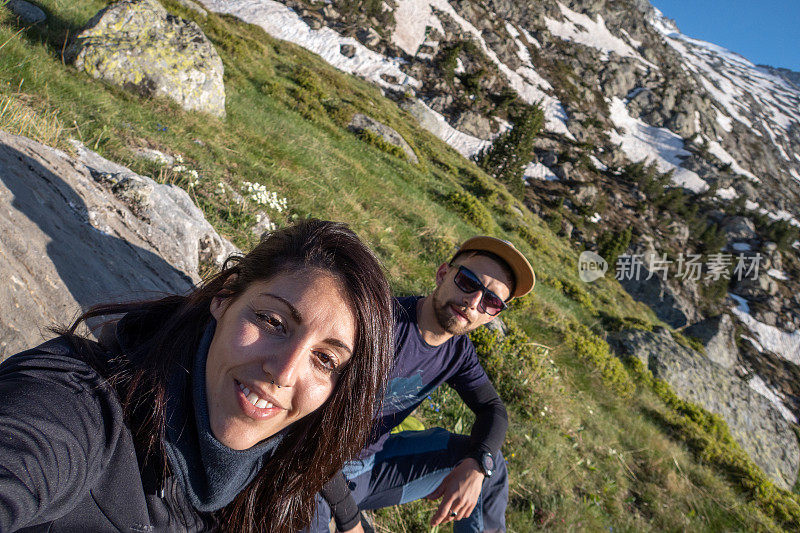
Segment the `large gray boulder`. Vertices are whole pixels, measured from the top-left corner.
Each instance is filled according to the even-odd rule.
[[[795,433],[774,405],[752,389],[732,372],[692,350],[684,347],[675,342],[668,330],[656,327],[653,332],[638,330],[628,330],[610,336],[610,343],[617,353],[630,357],[636,357],[659,378],[670,384],[679,396],[723,417],[729,426],[732,435],[758,466],[781,488],[788,490],[796,483],[800,462],[800,450]]]
[[[178,102],[183,109],[202,111],[221,117],[225,117],[225,97],[222,59],[196,23],[170,15],[156,0],[123,0],[104,9],[91,19],[84,30],[77,35],[66,52],[66,56],[78,69],[86,71],[90,76],[127,89],[133,90],[145,96],[170,98]]]
[[[0,285],[0,359],[41,342],[52,335],[45,329],[51,325],[70,323],[80,310],[97,303],[156,297],[164,293],[184,293],[199,279],[198,266],[204,253],[208,262],[215,263],[235,248],[217,235],[185,192],[177,187],[159,184],[114,165],[88,150],[80,149],[82,161],[33,141],[0,131],[0,277],[6,281]],[[131,183],[139,182],[144,193],[120,198],[114,195],[110,181],[115,175]]]
[[[723,314],[703,320],[686,328],[682,333],[699,339],[705,348],[707,357],[716,363],[731,370],[736,364],[738,359],[738,349],[736,345],[734,324],[729,314]]]

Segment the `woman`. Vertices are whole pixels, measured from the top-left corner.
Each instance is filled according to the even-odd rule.
[[[56,339],[6,360],[0,367],[0,530],[95,531],[296,531],[310,523],[317,491],[365,444],[392,355],[390,292],[377,259],[343,224],[310,220],[269,235],[251,253],[237,259],[187,296],[171,296],[156,301],[98,306],[88,311]],[[104,327],[98,344],[76,334],[76,328],[89,318],[118,317]]]

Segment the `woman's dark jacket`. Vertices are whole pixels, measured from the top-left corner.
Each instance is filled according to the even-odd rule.
[[[153,532],[210,531],[215,529],[212,517],[194,510],[181,487],[170,477],[163,483],[147,468],[141,471],[131,432],[124,419],[122,407],[115,392],[97,371],[77,356],[66,339],[60,337],[31,350],[10,357],[0,365],[0,531],[99,532],[112,531],[135,532]]]

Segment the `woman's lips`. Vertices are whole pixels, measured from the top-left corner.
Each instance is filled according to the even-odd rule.
[[[260,420],[272,417],[285,410],[269,401],[258,397],[255,392],[250,391],[247,387],[238,381],[234,379],[234,385],[237,398],[240,407],[245,414],[251,418]],[[256,402],[252,402],[253,398]]]

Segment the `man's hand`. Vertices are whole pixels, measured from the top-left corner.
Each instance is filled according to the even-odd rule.
[[[431,526],[435,526],[455,520],[459,520],[468,517],[472,512],[480,496],[484,474],[480,471],[477,461],[472,458],[467,458],[459,463],[444,479],[436,490],[426,497],[432,501],[442,497],[442,501],[430,522]]]

